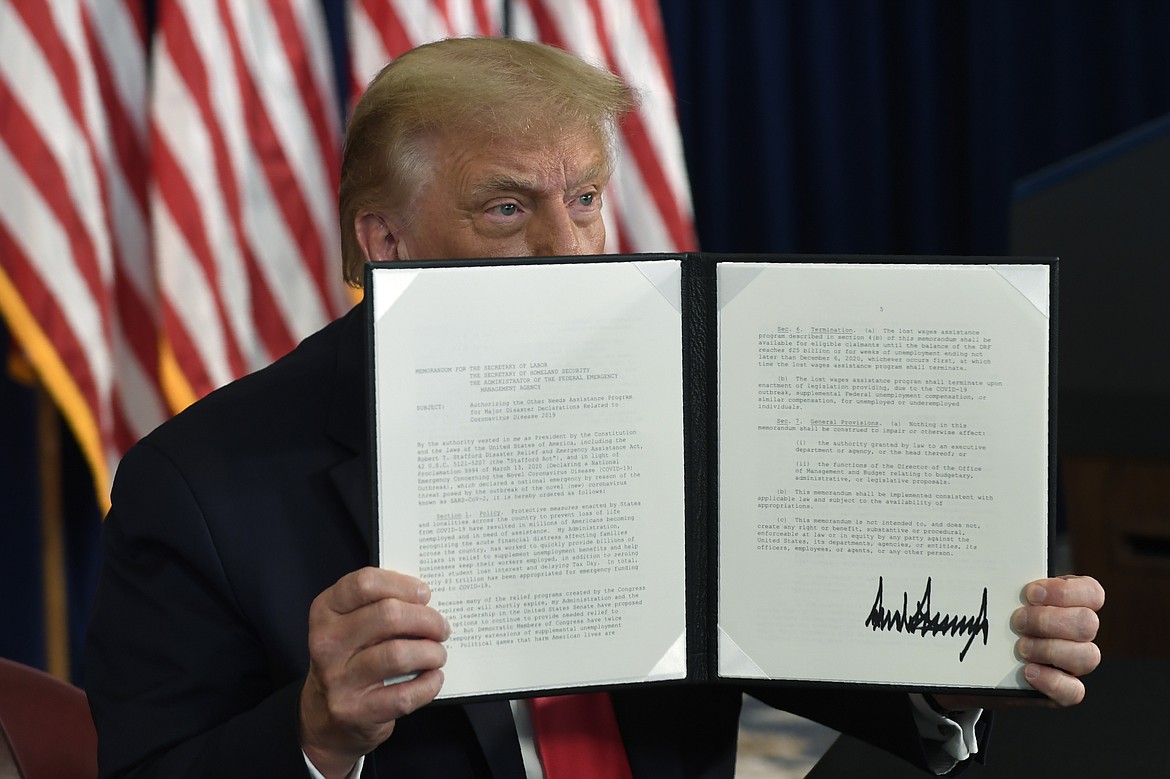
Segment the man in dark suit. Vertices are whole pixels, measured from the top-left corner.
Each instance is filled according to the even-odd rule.
[[[441,688],[448,624],[429,605],[426,583],[397,572],[370,568],[370,456],[366,426],[364,313],[360,305],[273,365],[212,394],[151,434],[129,452],[119,468],[104,532],[104,560],[87,651],[87,686],[98,731],[102,776],[347,776],[524,777],[543,772],[523,755],[510,704],[428,705]],[[634,101],[627,86],[611,75],[548,47],[513,41],[461,41],[424,46],[396,60],[369,86],[347,132],[340,198],[345,276],[356,285],[365,260],[602,253],[606,236],[601,206],[612,163],[609,134]],[[626,689],[609,696],[633,777],[733,776],[741,691],[723,687]],[[1014,616],[1031,683],[1059,703],[1076,703],[1084,692],[1076,677],[1097,665],[1096,614],[1104,595],[1092,579],[1070,578],[1031,583],[1026,589],[1030,603]],[[952,768],[959,758],[920,738],[925,716],[904,693],[774,689],[751,692],[771,703],[872,741],[924,767]],[[383,678],[417,673],[410,681],[384,687]],[[978,706],[978,701],[942,701],[943,709]]]

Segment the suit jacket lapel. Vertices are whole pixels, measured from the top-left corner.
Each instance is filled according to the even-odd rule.
[[[490,702],[466,704],[463,706],[494,777],[498,779],[513,779],[524,776],[524,767],[514,720],[508,701],[494,701]]]
[[[330,471],[331,478],[359,531],[367,549],[371,550],[369,562],[373,564],[373,527],[374,517],[371,505],[369,475],[370,471],[368,459],[361,455],[357,455],[334,466]]]
[[[348,457],[343,456],[330,471],[331,478],[368,548],[372,549],[374,513],[372,508],[371,463],[368,424],[369,405],[366,366],[366,307],[364,303],[356,306],[343,318],[335,335],[338,340],[336,351],[337,360],[326,430],[332,439],[351,453]]]

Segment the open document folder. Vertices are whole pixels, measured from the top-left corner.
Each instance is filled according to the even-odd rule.
[[[884,685],[933,690],[1027,691],[1008,621],[1025,583],[1046,574],[1051,506],[1052,260],[720,256],[690,254],[369,265],[368,273],[377,563],[427,580],[436,606],[453,625],[441,699],[506,696],[633,683],[738,680]]]

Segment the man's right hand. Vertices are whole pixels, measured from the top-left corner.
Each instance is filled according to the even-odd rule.
[[[300,697],[300,742],[307,758],[326,778],[345,777],[360,757],[370,752],[390,736],[397,718],[424,706],[438,694],[443,682],[442,670],[447,654],[442,642],[450,636],[450,626],[438,612],[427,605],[431,593],[423,581],[392,571],[370,567],[348,574],[319,595],[311,605],[309,616],[310,669]],[[386,686],[382,680],[416,673],[418,677]]]

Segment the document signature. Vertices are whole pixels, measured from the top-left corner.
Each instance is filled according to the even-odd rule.
[[[875,631],[892,631],[912,634],[919,633],[922,637],[944,635],[967,635],[968,639],[958,657],[960,662],[964,660],[971,645],[980,633],[986,646],[988,639],[989,623],[987,615],[988,588],[983,588],[981,604],[977,614],[969,616],[959,616],[931,611],[931,598],[932,580],[928,577],[922,599],[917,602],[915,611],[911,614],[908,607],[908,594],[904,592],[901,609],[887,610],[883,602],[883,577],[879,577],[876,596],[870,612],[864,624]]]

